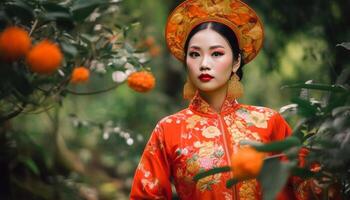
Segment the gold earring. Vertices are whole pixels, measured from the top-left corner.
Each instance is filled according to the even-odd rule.
[[[193,84],[189,79],[188,77],[187,79],[183,89],[183,95],[184,99],[190,100],[195,96],[196,90],[195,86]]]
[[[242,97],[244,92],[243,90],[243,86],[241,82],[238,80],[240,80],[237,74],[234,71],[234,73],[231,77],[228,84],[227,94],[227,98],[230,99],[236,99]]]

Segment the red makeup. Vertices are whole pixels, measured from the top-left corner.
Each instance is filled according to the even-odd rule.
[[[199,76],[197,77],[201,80],[200,81],[204,82],[208,82],[212,79],[214,78],[214,77],[208,74],[202,74]]]

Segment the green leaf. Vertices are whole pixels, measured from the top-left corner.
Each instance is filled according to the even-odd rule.
[[[293,129],[292,136],[299,138],[302,142],[303,141],[304,135],[305,135],[303,131],[304,127],[305,129],[305,124],[308,123],[308,118],[301,118],[298,122],[294,127]]]
[[[6,5],[5,6],[5,12],[6,12],[8,16],[13,17],[11,18],[16,17],[20,18],[23,22],[30,22],[34,17],[34,13],[32,8],[28,5],[22,1],[14,1],[12,2],[11,2]]]
[[[338,143],[328,140],[324,139],[322,139],[316,138],[318,139],[314,139],[313,142],[313,146],[320,147],[326,149],[330,149],[337,148],[339,147]]]
[[[337,85],[319,84],[306,84],[302,83],[304,84],[296,84],[288,85],[281,87],[281,89],[290,88],[295,88],[299,89],[303,88],[310,89],[326,91],[337,92],[349,92],[349,89],[345,87],[342,85]]]
[[[84,33],[80,34],[80,39],[84,42],[88,44],[90,44],[94,42],[95,42],[94,36],[93,35],[85,34],[87,33]]]
[[[230,188],[234,185],[238,183],[239,181],[235,179],[229,179],[226,183],[226,188]]]
[[[105,4],[108,1],[102,0],[92,0],[88,1],[84,0],[79,0],[75,2],[71,10],[73,14],[73,18],[77,21],[80,22],[82,21],[90,15],[95,9],[101,5]]]
[[[65,42],[61,42],[60,44],[64,53],[70,55],[68,56],[75,57],[78,53],[78,52],[77,48],[73,45]]]
[[[310,178],[316,175],[315,174],[315,173],[309,170],[310,169],[296,167],[292,169],[291,172],[293,176],[297,176],[302,178],[305,179]]]
[[[63,12],[69,14],[70,14],[70,10],[67,8],[63,6],[56,3],[48,2],[43,2],[42,6],[43,6],[46,11],[51,12]]]
[[[244,139],[239,142],[241,146],[242,145],[248,145],[256,147],[255,146],[265,145],[261,142],[259,142],[252,140],[246,140]]]
[[[48,21],[52,21],[65,20],[72,21],[71,18],[70,14],[63,12],[48,12],[50,13],[46,13],[43,17],[44,20]]]
[[[30,169],[35,175],[39,175],[40,173],[39,169],[36,164],[32,159],[24,157],[20,156],[22,157],[20,157],[17,159],[28,167],[28,169]]]
[[[344,48],[348,50],[350,50],[350,42],[344,42],[340,44],[335,45],[338,47],[339,47],[339,46]]]
[[[224,166],[226,167],[219,167],[215,168],[202,172],[199,173],[194,176],[193,179],[194,181],[198,181],[198,180],[214,174],[225,172],[227,172],[231,170],[232,169],[228,166]]]
[[[333,117],[337,116],[337,115],[342,113],[346,111],[350,111],[350,106],[343,106],[339,107],[336,107],[336,108],[332,110],[332,115]]]
[[[67,30],[72,30],[70,29],[74,28],[74,22],[70,13],[69,12],[53,11],[55,12],[50,12],[46,13],[42,16],[41,17],[43,22],[55,21],[58,26]]]
[[[301,145],[301,141],[297,137],[291,136],[281,141],[279,141],[271,142],[266,144],[260,145],[252,145],[257,151],[264,152],[279,152],[287,150],[293,147]]]
[[[288,162],[282,162],[277,158],[273,158],[275,159],[268,159],[264,161],[264,164],[262,169],[258,177],[258,179],[260,182],[262,186],[263,199],[268,200],[275,199],[276,195],[279,193],[286,183],[290,173],[289,173],[292,168],[295,164],[296,163]]]
[[[9,20],[10,20],[4,11],[5,10],[0,10],[0,30],[4,29],[6,26]]]
[[[298,112],[302,115],[306,117],[310,117],[315,116],[318,111],[317,107],[310,102],[311,101],[301,99],[299,98],[292,98],[291,102],[298,104]]]
[[[16,90],[20,93],[20,96],[22,96],[25,98],[33,92],[34,92],[34,90],[33,86],[30,82],[30,79],[28,78],[28,74],[26,74],[26,72],[22,70],[18,70],[10,75],[12,76],[11,80],[11,83]]]

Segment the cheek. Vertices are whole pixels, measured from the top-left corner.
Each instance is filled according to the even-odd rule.
[[[219,73],[228,72],[230,72],[232,69],[232,60],[230,59],[223,59],[221,60],[219,61],[221,62],[217,62],[216,68]]]
[[[197,64],[194,60],[187,60],[186,63],[187,69],[189,73],[195,73],[196,72]]]

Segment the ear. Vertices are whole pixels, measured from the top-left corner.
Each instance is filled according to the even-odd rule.
[[[241,53],[240,55],[239,53],[238,58],[233,64],[232,72],[236,72],[239,68],[241,64]]]

